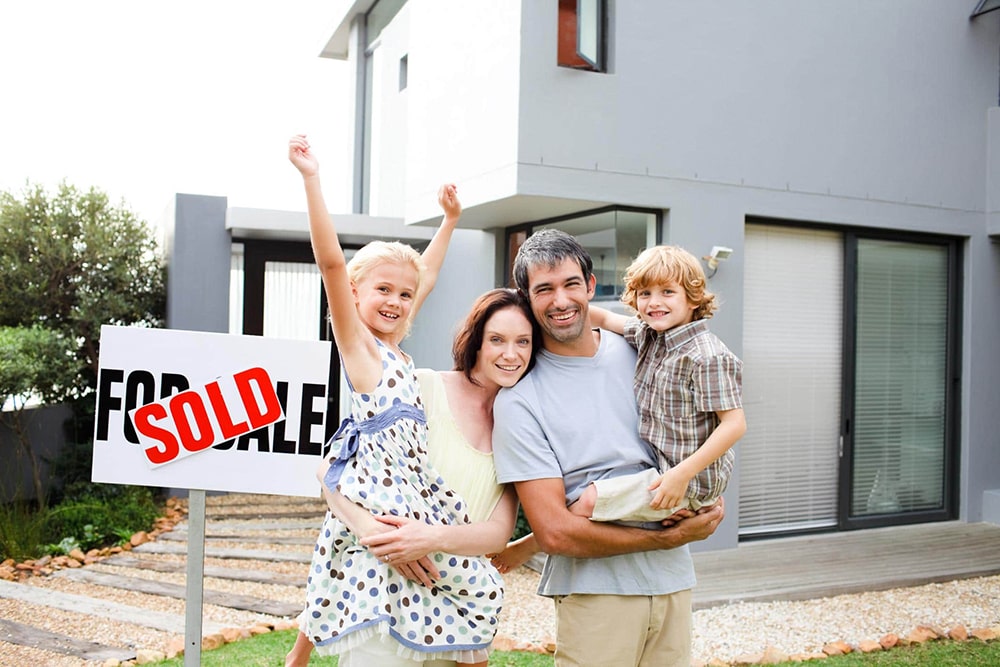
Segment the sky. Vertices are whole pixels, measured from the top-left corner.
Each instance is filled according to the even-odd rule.
[[[288,137],[306,132],[320,160],[327,203],[332,213],[349,212],[349,102],[341,97],[349,91],[349,64],[318,55],[335,27],[343,3],[330,0],[160,0],[27,0],[0,3],[0,190],[19,193],[27,182],[53,188],[63,181],[84,190],[96,186],[152,224],[159,224],[175,192],[227,196],[228,205],[302,211],[305,207],[300,177],[286,158]]]

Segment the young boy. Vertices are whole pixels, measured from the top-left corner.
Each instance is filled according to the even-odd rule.
[[[742,362],[708,329],[706,321],[716,310],[715,296],[706,290],[706,278],[700,262],[688,252],[675,246],[656,246],[643,251],[626,271],[622,301],[638,313],[633,318],[590,306],[591,324],[623,335],[638,352],[634,384],[640,415],[640,435],[658,451],[659,468],[592,482],[578,501],[569,506],[572,512],[599,521],[664,521],[680,510],[701,511],[715,503],[725,490],[733,467],[732,446],[747,430],[741,397]],[[502,573],[525,562],[537,549],[532,535],[512,543],[493,560]]]

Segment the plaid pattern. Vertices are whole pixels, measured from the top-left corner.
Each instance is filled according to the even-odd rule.
[[[627,342],[637,349],[638,355],[634,383],[640,418],[640,435],[659,451],[661,472],[694,453],[720,423],[715,412],[741,408],[742,363],[708,327],[705,320],[698,320],[660,334],[636,317],[630,320],[624,332]],[[731,449],[691,480],[687,496],[703,501],[717,498],[725,489],[733,468],[734,455]]]

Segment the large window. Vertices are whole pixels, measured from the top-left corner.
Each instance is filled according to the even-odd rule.
[[[604,301],[614,302],[622,293],[624,271],[634,258],[645,248],[656,243],[658,237],[660,216],[653,211],[613,208],[536,222],[508,232],[508,283],[513,285],[512,264],[520,245],[530,234],[542,229],[552,228],[562,230],[576,237],[592,257],[594,274],[597,282],[595,302]]]

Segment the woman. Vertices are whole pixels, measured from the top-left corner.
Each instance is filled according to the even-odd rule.
[[[401,575],[424,586],[424,603],[448,585],[435,582],[454,556],[477,556],[502,550],[513,531],[517,503],[513,490],[497,484],[492,461],[492,402],[500,388],[514,385],[530,367],[540,339],[526,302],[512,289],[495,289],[478,298],[455,339],[453,347],[454,370],[446,372],[417,371],[428,425],[428,456],[430,465],[462,500],[469,521],[453,525],[431,524],[419,519],[390,515],[377,516],[337,493],[326,493],[332,511],[350,533],[337,529],[322,531],[341,540],[352,539],[371,556],[390,564]],[[372,618],[366,626],[344,628],[344,619],[338,616],[337,601],[318,595],[311,582],[306,609],[300,619],[301,631],[285,665],[305,665],[313,643],[340,653],[340,666],[369,665],[412,665],[431,655],[434,659],[429,664],[486,665],[486,650],[425,651],[411,642],[386,605],[386,617]],[[485,558],[470,559],[482,578],[500,578]],[[425,608],[413,612],[415,621],[433,627],[437,624],[436,610],[424,615]],[[334,553],[346,551],[343,544],[331,544],[327,547]],[[372,594],[381,603],[383,590]],[[338,632],[330,632],[331,624],[337,624]],[[498,609],[500,601],[495,599],[491,606]],[[479,600],[468,600],[473,608]]]

